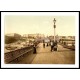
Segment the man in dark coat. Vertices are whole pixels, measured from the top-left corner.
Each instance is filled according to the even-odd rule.
[[[37,53],[36,50],[36,45],[34,43],[33,48],[33,53]]]
[[[45,48],[45,42],[43,42],[43,48]]]
[[[54,44],[54,51],[57,51],[57,41],[55,41]]]

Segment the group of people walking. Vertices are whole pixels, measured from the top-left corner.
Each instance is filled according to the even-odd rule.
[[[48,42],[47,45],[44,44],[46,43],[44,41],[43,43],[43,48],[45,48],[45,46],[48,46],[49,46]]]
[[[53,51],[57,51],[57,41],[53,42],[55,41],[52,41],[45,43],[45,41],[43,41],[43,48],[45,48],[47,46],[51,46],[51,53]],[[37,45],[35,43],[33,46],[33,53],[37,53],[36,49]]]
[[[57,51],[57,41],[54,42],[53,40],[51,43],[51,51]]]
[[[51,41],[46,43],[48,44],[46,46],[49,46],[50,44],[51,48],[51,53],[53,51],[57,51],[57,41],[53,42],[55,41]],[[43,48],[45,48],[45,43],[43,40]]]

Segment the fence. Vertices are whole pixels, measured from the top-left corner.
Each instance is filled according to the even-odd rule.
[[[60,40],[62,41],[60,42],[63,47],[66,48],[73,50],[75,50],[75,40],[70,40],[66,39],[68,40],[65,39],[64,40]]]
[[[22,56],[27,53],[31,51],[33,51],[33,46],[28,46],[30,47],[20,48],[22,49],[17,49],[17,50],[5,53],[4,54],[4,59],[5,63],[8,63],[14,60],[20,58],[18,57]]]

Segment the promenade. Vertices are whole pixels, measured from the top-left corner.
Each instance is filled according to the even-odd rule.
[[[71,49],[64,48],[62,48],[64,47],[58,44],[58,51],[52,51],[51,53],[50,48],[50,46],[45,46],[45,48],[43,48],[43,44],[41,42],[38,46],[37,50],[37,54],[33,54],[32,52],[27,54],[28,55],[26,55],[21,59],[17,62],[15,63],[20,64],[75,64],[75,51],[69,50]],[[12,63],[14,63],[13,61]]]

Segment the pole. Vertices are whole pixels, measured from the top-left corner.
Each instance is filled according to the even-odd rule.
[[[56,33],[55,29],[56,29],[55,21],[56,23],[55,17],[53,21],[54,23],[54,49],[53,47],[54,51],[57,51],[57,43],[55,38],[56,38],[55,34],[56,35],[55,31]]]
[[[55,41],[55,27],[54,29],[54,43]]]
[[[55,21],[56,23],[55,17],[53,21],[54,23],[54,43],[55,41],[55,27],[56,29]]]

